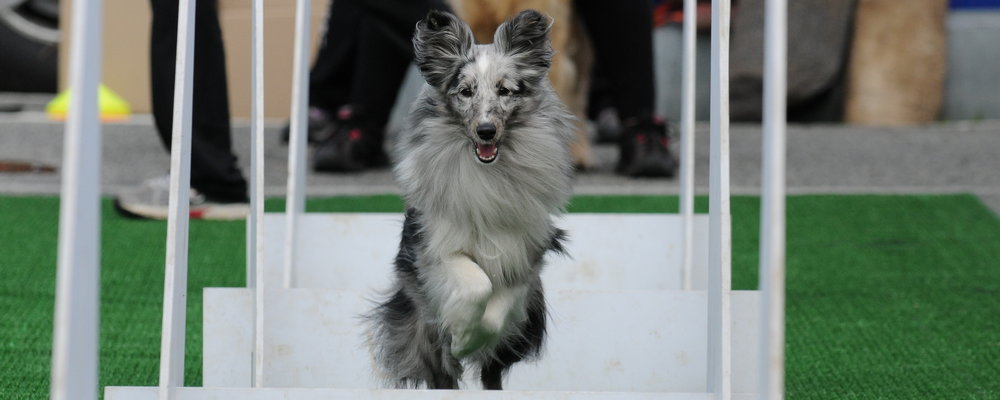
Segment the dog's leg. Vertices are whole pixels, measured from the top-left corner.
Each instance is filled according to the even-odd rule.
[[[450,348],[451,354],[457,358],[465,357],[481,347],[493,338],[481,328],[480,323],[488,301],[492,292],[492,283],[479,265],[465,255],[456,255],[445,260],[436,268],[425,275],[431,296],[438,299],[440,317],[443,325],[452,336]]]
[[[493,390],[502,390],[502,379],[504,372],[514,364],[527,357],[537,355],[544,339],[546,327],[546,312],[544,296],[540,285],[526,288],[526,295],[523,299],[524,308],[516,308],[508,314],[508,324],[517,324],[516,333],[512,334],[499,342],[492,357],[484,361],[481,367],[481,379],[484,389]],[[519,297],[515,305],[522,301]],[[494,304],[493,298],[490,304]],[[484,320],[488,318],[484,314]],[[523,317],[520,313],[524,313]]]
[[[498,363],[491,363],[485,366],[484,366],[481,372],[481,380],[484,390],[502,390],[502,375],[505,367]]]
[[[527,319],[527,316],[524,303],[527,296],[528,290],[527,286],[521,285],[511,287],[504,287],[495,289],[486,306],[481,322],[482,326],[486,331],[498,334],[502,333],[509,324],[516,324],[522,322]]]
[[[528,292],[528,288],[525,284],[512,287],[504,287],[495,289],[487,304],[482,318],[481,325],[484,330],[498,337],[507,330],[509,325],[522,323],[528,319],[525,303]],[[502,390],[502,373],[509,365],[495,361],[484,364],[481,371],[481,381],[485,390]]]
[[[446,374],[435,374],[432,379],[432,381],[428,382],[428,389],[440,389],[449,390],[459,389],[458,383],[457,379]]]

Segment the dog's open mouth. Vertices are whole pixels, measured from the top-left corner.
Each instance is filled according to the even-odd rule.
[[[498,144],[483,144],[476,143],[474,146],[476,155],[479,161],[483,163],[490,163],[494,161],[497,157],[499,150]]]

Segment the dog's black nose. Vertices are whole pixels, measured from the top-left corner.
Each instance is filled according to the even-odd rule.
[[[495,137],[496,133],[496,126],[492,123],[483,123],[477,126],[476,132],[478,136],[483,140],[487,141],[491,140]]]

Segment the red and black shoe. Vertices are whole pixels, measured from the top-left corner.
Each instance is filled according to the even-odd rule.
[[[673,177],[677,166],[677,161],[670,151],[668,129],[663,120],[656,118],[626,125],[620,140],[620,152],[619,161],[616,168],[616,173],[632,177]]]
[[[388,165],[388,158],[383,148],[383,142],[384,134],[381,128],[363,122],[355,116],[350,106],[345,106],[337,113],[337,128],[330,136],[316,146],[314,157],[313,170],[319,172],[355,172]]]

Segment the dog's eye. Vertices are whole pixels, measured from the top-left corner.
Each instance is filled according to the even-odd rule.
[[[466,97],[471,97],[473,94],[472,90],[469,88],[462,88],[459,93],[461,96]]]
[[[498,88],[497,94],[500,96],[506,96],[510,94],[510,90],[502,86]]]

